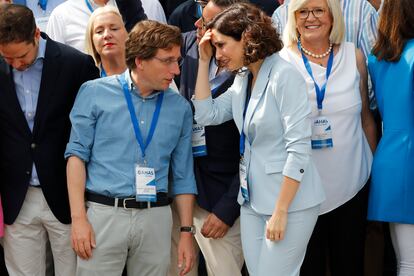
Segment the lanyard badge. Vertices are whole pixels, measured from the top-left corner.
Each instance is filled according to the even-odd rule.
[[[321,115],[323,107],[323,102],[325,94],[327,84],[332,68],[334,55],[332,50],[329,56],[326,72],[326,81],[321,88],[319,87],[314,78],[311,67],[307,58],[302,52],[300,42],[298,42],[298,48],[301,53],[304,64],[307,71],[313,80],[316,94],[317,103],[319,114],[316,118],[313,119],[312,126],[312,134],[311,141],[312,149],[319,149],[333,147],[332,130],[331,125],[328,118]]]
[[[244,131],[245,118],[248,106],[250,99],[251,85],[252,75],[250,74],[249,73],[248,86],[246,90],[246,96],[244,109],[243,114],[242,128],[240,136],[239,148],[240,156],[241,156],[239,164],[240,189],[240,191],[243,197],[246,201],[250,201],[250,197],[248,179],[248,172],[247,165],[246,161],[244,157],[246,138]]]
[[[207,156],[207,150],[205,132],[205,127],[201,125],[197,124],[193,124],[192,131],[192,145],[193,157]]]
[[[135,134],[136,139],[141,150],[142,158],[144,161],[144,165],[136,164],[135,167],[135,177],[136,199],[138,201],[146,201],[155,202],[157,201],[156,194],[156,184],[155,169],[147,165],[145,157],[145,152],[152,139],[153,135],[155,131],[159,116],[164,95],[162,91],[158,96],[155,109],[151,123],[150,129],[148,135],[146,142],[144,143],[143,139],[138,123],[138,121],[132,101],[131,93],[128,87],[128,83],[126,82],[124,74],[119,76],[119,81],[122,87],[127,104],[131,119]]]

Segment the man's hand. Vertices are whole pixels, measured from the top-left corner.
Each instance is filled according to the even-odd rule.
[[[192,233],[188,232],[181,232],[178,247],[178,267],[180,271],[180,276],[182,276],[188,273],[192,268],[194,264],[195,256],[195,254],[193,244],[193,237]]]
[[[75,219],[72,219],[72,224],[71,239],[72,247],[78,256],[83,259],[87,260],[92,257],[92,249],[96,247],[95,236],[92,226],[86,218],[79,218]]]
[[[230,227],[221,220],[214,214],[210,213],[205,220],[203,225],[201,229],[201,233],[204,237],[209,238],[217,239],[222,238],[224,237]]]

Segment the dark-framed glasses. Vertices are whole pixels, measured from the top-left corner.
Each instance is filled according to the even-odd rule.
[[[181,57],[176,59],[174,58],[161,58],[154,56],[153,58],[159,61],[165,65],[168,66],[172,66],[170,65],[176,64],[180,67],[181,67],[183,63],[183,59]]]
[[[306,19],[308,18],[310,13],[312,13],[315,18],[319,18],[323,16],[325,12],[325,9],[321,8],[316,8],[311,10],[307,9],[301,9],[297,11],[296,12],[299,18],[302,19]]]

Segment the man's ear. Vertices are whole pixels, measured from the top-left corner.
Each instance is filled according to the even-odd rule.
[[[138,58],[140,57],[136,57],[135,60],[135,64],[137,69],[142,70],[143,70],[143,61],[145,60]]]

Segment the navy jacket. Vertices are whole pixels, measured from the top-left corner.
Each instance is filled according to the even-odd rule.
[[[237,201],[237,197],[239,189],[239,160],[240,156],[239,151],[239,133],[235,125],[233,119],[220,125],[205,127],[208,156],[194,158],[194,164],[195,174],[198,191],[197,202],[201,208],[213,213],[224,222],[230,226],[232,226],[235,220],[239,217],[240,211],[240,207]],[[198,68],[198,46],[196,42],[196,33],[193,31],[183,34],[182,56],[184,60],[181,70],[180,81],[180,93],[189,101],[194,93]],[[221,85],[214,97],[218,96],[225,92],[233,83],[234,77],[231,77]]]
[[[0,56],[0,192],[2,200],[5,224],[13,224],[20,211],[25,198],[31,176],[34,161],[43,193],[52,212],[59,221],[66,224],[71,223],[66,180],[66,162],[64,158],[64,151],[69,138],[71,126],[69,119],[69,115],[79,88],[86,81],[98,77],[98,71],[91,57],[80,52],[68,46],[55,42],[42,33],[42,37],[46,38],[47,42],[33,132],[31,132],[21,108],[15,90],[12,67],[11,69]]]

